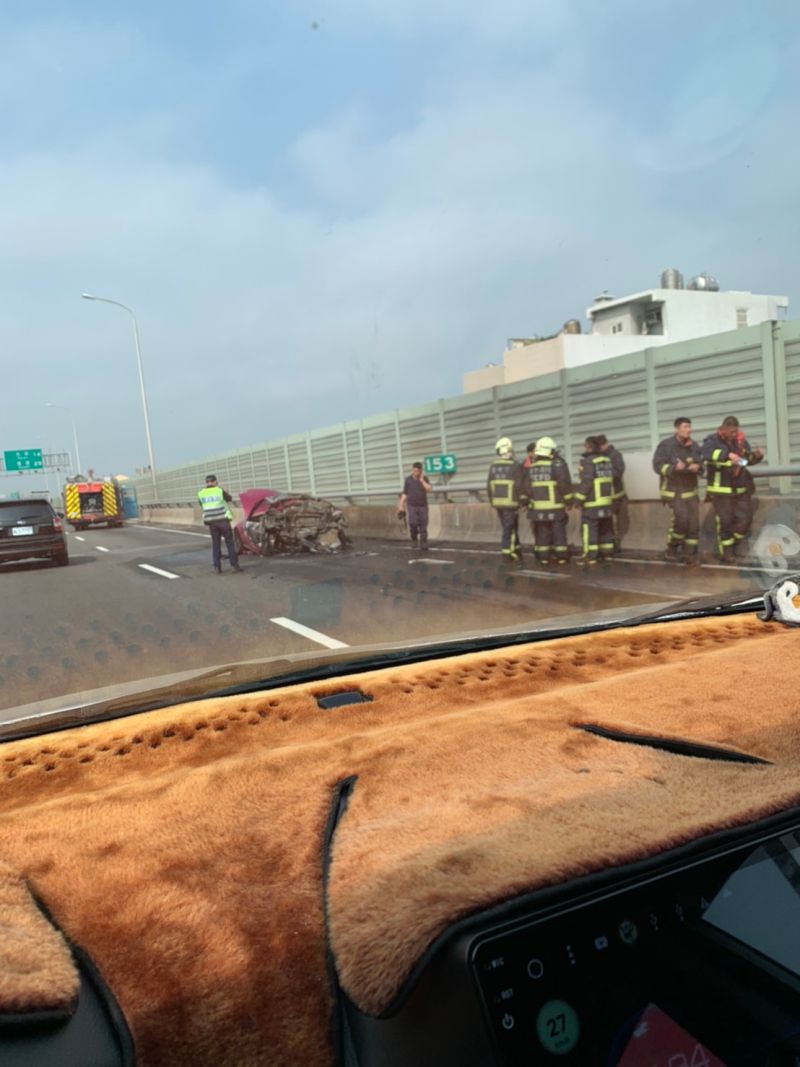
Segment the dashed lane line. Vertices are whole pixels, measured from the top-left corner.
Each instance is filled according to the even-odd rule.
[[[140,568],[148,571],[168,579],[177,579],[181,576],[149,564],[137,564]]]
[[[320,644],[330,649],[337,649],[351,647],[347,644],[288,618],[284,617],[273,617],[270,621],[312,641]]]
[[[76,540],[79,541],[84,542],[86,539],[83,537],[78,535],[74,535]]]
[[[408,561],[409,565],[419,564],[434,565],[454,565],[454,561],[450,560],[428,559],[412,559]]]
[[[105,547],[98,545],[94,547],[97,549],[95,550],[102,552],[107,553],[111,551],[111,550]]]
[[[150,526],[138,525],[134,527],[128,527],[132,530],[143,530],[151,532],[167,532],[187,536],[191,536],[205,538],[210,538],[210,534],[203,532],[193,531],[171,528],[163,526]]]

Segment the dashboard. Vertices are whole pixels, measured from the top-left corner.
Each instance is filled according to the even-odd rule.
[[[579,880],[539,903],[509,903],[510,917],[491,915],[471,921],[427,964],[413,992],[393,1015],[377,1020],[345,1003],[349,1063],[376,1066],[528,1067],[537,1064],[633,1067],[792,1067],[800,1062],[800,823],[755,834],[751,831],[695,856],[669,859],[645,873],[621,872],[593,891]]]

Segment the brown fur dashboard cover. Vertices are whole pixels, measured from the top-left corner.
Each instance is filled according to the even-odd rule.
[[[655,854],[709,832],[758,819],[800,803],[800,698],[796,681],[800,632],[742,617],[642,626],[451,658],[242,697],[203,701],[0,746],[0,864],[25,879],[68,937],[87,951],[121,1003],[142,1065],[327,1065],[333,1061],[323,893],[323,845],[334,793],[343,779],[356,781],[334,839],[327,885],[329,944],[341,983],[359,1006],[372,1014],[388,1010],[416,962],[454,920],[527,891]],[[761,759],[752,763],[705,759],[636,743],[671,737]],[[315,697],[357,687],[372,701],[323,711]]]

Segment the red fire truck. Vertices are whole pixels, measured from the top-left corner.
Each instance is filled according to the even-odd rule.
[[[69,482],[64,489],[65,519],[76,530],[84,529],[90,526],[101,525],[119,527],[123,526],[123,502],[121,490],[115,479],[106,479],[97,481]]]

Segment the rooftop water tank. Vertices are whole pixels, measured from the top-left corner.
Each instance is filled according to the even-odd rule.
[[[575,318],[565,321],[563,328],[563,332],[567,334],[580,334],[582,330],[581,322]]]
[[[711,291],[716,292],[720,290],[719,282],[708,273],[704,272],[692,278],[688,285],[688,289],[692,290]]]
[[[674,268],[668,268],[662,272],[660,280],[662,289],[684,289],[684,279],[682,273],[678,270]]]

